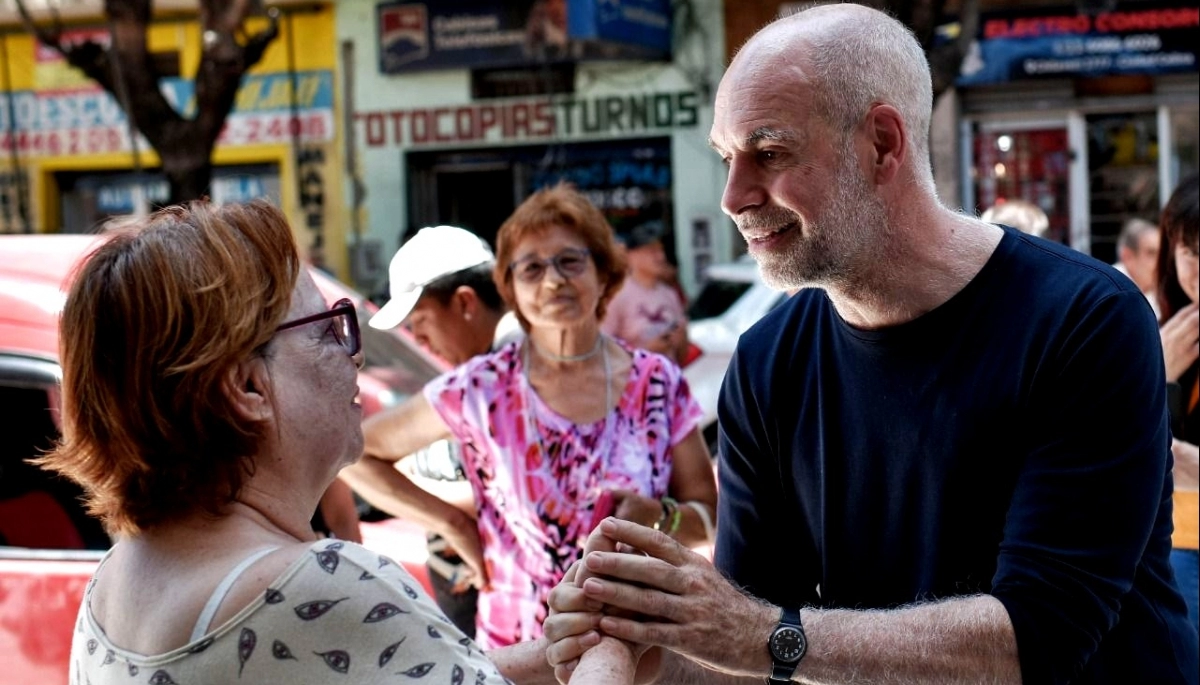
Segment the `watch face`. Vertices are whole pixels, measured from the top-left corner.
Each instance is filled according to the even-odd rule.
[[[780,661],[787,663],[799,661],[806,651],[806,638],[802,630],[789,626],[781,626],[772,634],[770,642],[770,649],[774,658]]]

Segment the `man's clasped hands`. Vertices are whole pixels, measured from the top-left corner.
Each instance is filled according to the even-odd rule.
[[[543,626],[549,645],[546,654],[558,680],[565,684],[574,677],[587,682],[594,681],[596,669],[604,669],[607,680],[623,681],[628,677],[640,684],[658,680],[667,650],[707,668],[733,674],[755,673],[761,666],[749,655],[739,655],[726,648],[745,632],[747,615],[778,612],[737,590],[707,559],[662,533],[629,521],[607,518],[589,535],[582,559],[573,565],[549,597],[550,613]],[[622,674],[609,672],[615,663]]]

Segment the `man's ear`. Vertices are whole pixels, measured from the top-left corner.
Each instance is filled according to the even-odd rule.
[[[878,104],[873,106],[867,115],[865,123],[865,130],[872,147],[870,178],[878,185],[885,185],[895,178],[906,160],[908,152],[906,133],[906,125],[899,111],[890,105]]]
[[[227,372],[222,384],[222,388],[236,411],[245,418],[256,421],[263,421],[272,417],[273,411],[270,394],[271,386],[265,359],[259,356],[255,356],[234,366]]]
[[[457,287],[453,295],[453,303],[457,310],[465,319],[470,320],[473,316],[477,315],[480,305],[480,298],[473,288],[465,285]]]

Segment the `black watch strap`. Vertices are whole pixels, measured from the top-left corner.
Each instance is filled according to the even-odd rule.
[[[801,622],[799,609],[782,608],[779,624],[772,633],[768,647],[772,657],[772,670],[766,681],[770,685],[784,685],[789,683],[798,665],[807,651],[807,641]]]

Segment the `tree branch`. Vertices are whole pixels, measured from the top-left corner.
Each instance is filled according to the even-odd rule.
[[[248,8],[247,2],[236,0],[222,8],[209,8],[211,26],[219,25],[223,28],[207,29],[199,67],[195,78],[197,103],[196,134],[203,140],[215,141],[235,101],[237,90],[246,71],[260,61],[268,46],[278,35],[278,10],[272,8],[268,13],[268,27],[248,38],[245,45],[238,45],[233,33],[240,30],[244,16],[233,26],[221,19],[234,8]]]

